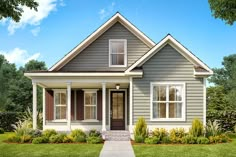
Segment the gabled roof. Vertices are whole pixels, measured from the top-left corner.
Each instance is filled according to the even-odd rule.
[[[164,38],[151,49],[144,55],[139,59],[124,72],[128,73],[130,72],[134,69],[138,67],[140,67],[148,60],[154,55],[160,51],[165,45],[169,44],[174,48],[189,61],[195,66],[193,67],[199,67],[203,70],[199,71],[198,69],[200,68],[194,68],[194,75],[197,76],[205,76],[212,75],[213,73],[213,71],[204,63],[192,53],[175,39],[169,34]]]
[[[60,60],[54,65],[49,69],[49,71],[53,71],[58,70],[62,67],[77,55],[94,41],[99,37],[107,30],[116,23],[119,22],[126,28],[131,32],[138,38],[145,43],[148,47],[152,48],[155,44],[153,41],[142,32],[138,29],[130,22],[126,19],[118,12],[106,22],[94,32],[78,45]]]

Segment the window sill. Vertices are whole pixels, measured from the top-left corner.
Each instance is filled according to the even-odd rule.
[[[122,68],[128,67],[125,65],[109,65],[109,67]]]
[[[56,122],[63,123],[68,121],[65,119],[61,120],[53,120],[50,122]]]
[[[83,120],[80,122],[99,122],[99,120],[94,120],[96,119],[92,120],[94,119],[89,119],[87,120]]]
[[[161,118],[157,119],[152,119],[149,121],[159,121],[160,122],[161,121],[166,122],[170,122],[183,121],[181,122],[187,121],[183,118]]]

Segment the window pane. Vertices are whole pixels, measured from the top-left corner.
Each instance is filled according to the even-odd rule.
[[[61,93],[61,100],[60,104],[62,104],[66,105],[66,93]]]
[[[166,101],[166,86],[159,86],[158,91],[158,101]]]
[[[96,105],[96,93],[92,93],[91,96],[91,98],[92,100],[91,99],[92,105]]]
[[[96,119],[96,106],[85,106],[85,119]]]
[[[111,48],[112,52],[110,53],[114,54],[119,53],[124,53],[124,42],[122,41],[112,41],[111,44]]]
[[[182,103],[169,103],[169,118],[182,118]]]
[[[66,119],[66,106],[56,106],[56,119]]]
[[[153,103],[153,118],[166,118],[166,103]]]
[[[60,103],[60,93],[56,93],[55,96],[55,105],[61,104]]]
[[[169,100],[172,101],[182,101],[182,86],[174,85],[170,86],[169,87]]]
[[[111,62],[112,60],[111,64],[114,65],[124,65],[124,54],[111,54]]]

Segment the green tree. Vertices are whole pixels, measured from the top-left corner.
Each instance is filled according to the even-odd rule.
[[[236,0],[208,0],[210,7],[211,10],[213,15],[215,18],[219,18],[223,20],[228,24],[233,25],[233,24],[236,20]]]
[[[12,18],[15,22],[19,22],[23,12],[23,10],[22,6],[25,6],[30,8],[31,9],[35,9],[33,10],[37,11],[38,3],[33,0],[1,0],[0,3],[0,21],[3,18]]]

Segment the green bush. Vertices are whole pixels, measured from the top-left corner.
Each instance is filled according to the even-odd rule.
[[[188,135],[182,138],[182,143],[185,144],[196,144],[197,142],[197,137],[195,137],[192,135]]]
[[[228,131],[224,133],[230,138],[236,138],[236,133],[230,132],[232,131]]]
[[[47,137],[49,139],[51,136],[56,135],[57,135],[57,132],[53,129],[46,129],[48,130],[44,130],[42,134],[42,135]]]
[[[72,143],[73,142],[73,138],[70,136],[65,136],[63,140],[63,143]]]
[[[172,143],[171,142],[171,140],[169,136],[166,136],[162,138],[161,143],[166,144]]]
[[[29,133],[32,138],[40,137],[42,134],[43,133],[39,130],[37,129],[35,130],[31,130],[30,133]]]
[[[32,143],[35,144],[48,143],[49,141],[49,139],[45,136],[40,136],[42,137],[37,137],[32,140]]]
[[[21,142],[21,137],[16,135],[17,134],[12,134],[14,135],[10,135],[7,139],[8,142],[19,143]]]
[[[21,140],[21,143],[29,143],[30,142],[31,144],[32,140],[32,137],[29,135],[22,135],[24,136],[20,136]]]
[[[95,129],[91,129],[93,130],[90,130],[88,136],[100,137],[101,135],[101,133]]]
[[[211,136],[215,136],[220,134],[221,131],[219,123],[215,120],[212,122],[209,120],[206,125],[205,128],[206,135],[207,137]]]
[[[209,139],[205,137],[198,137],[197,140],[197,144],[209,144]]]
[[[103,141],[101,137],[91,136],[89,136],[89,138],[88,136],[86,140],[88,144],[95,144],[102,143],[102,141]]]
[[[75,129],[77,130],[73,130],[70,135],[70,136],[73,140],[75,142],[86,142],[86,136],[85,132],[80,129]]]
[[[144,143],[145,138],[144,137],[140,135],[136,135],[135,137],[134,135],[134,141],[137,143]]]
[[[57,134],[55,135],[51,135],[49,139],[49,142],[52,143],[63,143],[64,137],[66,137],[66,134]]]
[[[230,141],[230,138],[225,134],[221,134],[220,137],[220,141],[221,143],[225,143]]]
[[[236,110],[228,110],[224,111],[214,110],[208,110],[207,113],[207,119],[211,121],[217,120],[222,131],[223,132],[230,131],[234,131],[234,127],[236,124]]]
[[[144,142],[147,144],[158,144],[156,143],[160,142],[160,138],[159,138],[155,136],[151,137],[146,138]]]
[[[86,142],[86,137],[84,136],[78,135],[80,136],[75,136],[73,139],[74,142]],[[94,137],[95,137],[95,136],[94,135]]]
[[[10,131],[13,131],[14,130],[14,126],[13,128],[12,124],[16,124],[22,116],[22,113],[18,112],[0,112],[0,128],[4,128],[3,129],[8,132]]]
[[[170,130],[170,139],[172,143],[181,143],[182,139],[185,135],[185,131],[184,128],[175,128],[174,130],[174,128]]]
[[[152,135],[157,137],[160,138],[161,141],[164,137],[168,136],[168,133],[166,129],[162,128],[156,128],[152,131]]]
[[[141,117],[142,118],[139,118],[135,126],[134,133],[135,142],[142,140],[140,141],[143,142],[145,141],[143,140],[147,137],[148,133],[147,125],[145,119]]]
[[[4,129],[2,128],[0,128],[0,134],[4,134]]]
[[[27,136],[31,136],[30,133],[32,130],[32,128],[30,128],[29,123],[30,122],[26,121],[21,122],[23,121],[18,121],[17,123],[12,126],[15,128],[15,132],[17,136],[24,136],[22,137]]]
[[[203,126],[202,122],[198,119],[194,119],[192,122],[192,127],[191,127],[189,132],[192,136],[197,137],[198,137],[203,135]]]

